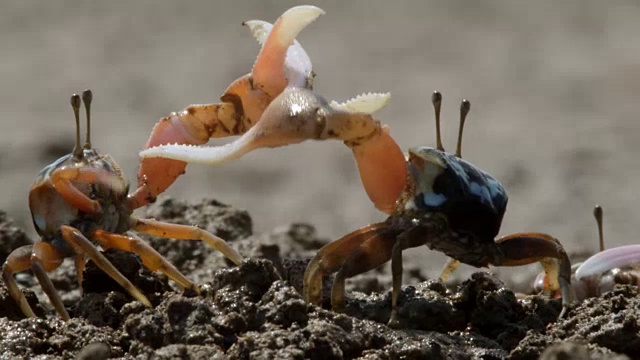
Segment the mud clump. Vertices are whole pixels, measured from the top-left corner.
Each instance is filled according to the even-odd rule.
[[[202,295],[184,293],[164,277],[143,268],[137,257],[120,251],[108,251],[104,254],[151,300],[153,307],[147,308],[132,298],[91,263],[87,264],[80,290],[71,261],[67,261],[51,275],[72,317],[68,322],[60,321],[35,281],[27,272],[18,278],[21,287],[40,318],[25,319],[4,286],[0,284],[0,358],[124,358],[263,359],[267,358],[314,359],[507,359],[624,359],[640,352],[640,300],[638,287],[619,287],[599,298],[587,300],[572,307],[564,319],[557,320],[562,306],[559,301],[532,295],[520,301],[497,277],[481,271],[453,289],[438,281],[421,279],[418,271],[412,271],[415,284],[404,286],[399,301],[400,330],[387,327],[391,307],[387,272],[380,270],[348,281],[352,290],[348,295],[344,315],[331,312],[327,295],[322,308],[307,304],[300,294],[303,272],[309,260],[328,239],[319,238],[312,226],[303,224],[288,225],[266,234],[252,235],[251,220],[248,214],[212,200],[192,204],[166,199],[150,207],[144,215],[171,222],[198,225],[226,239],[247,258],[239,268],[232,266],[219,254],[200,242],[159,239],[150,240],[155,248],[177,265],[189,278],[202,285]],[[0,212],[0,255],[29,240]]]

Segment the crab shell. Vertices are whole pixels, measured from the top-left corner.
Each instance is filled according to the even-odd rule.
[[[83,159],[78,161],[70,154],[64,156],[42,169],[33,184],[29,196],[29,205],[35,229],[44,241],[49,242],[63,249],[70,250],[63,239],[60,229],[62,225],[69,225],[85,233],[97,228],[110,232],[120,233],[126,231],[130,226],[128,220],[133,210],[127,208],[126,201],[128,189],[119,167],[109,155],[100,154],[94,149],[83,149]],[[98,215],[86,214],[64,200],[51,181],[51,175],[54,170],[64,167],[89,167],[105,170],[114,175],[114,184],[108,187],[104,185],[78,182],[73,182],[74,186],[92,199],[97,199],[102,207],[102,213]]]
[[[413,197],[404,204],[405,210],[416,210],[430,212],[438,212],[444,214],[452,231],[470,233],[483,241],[492,242],[499,231],[508,200],[508,196],[502,184],[490,175],[465,160],[440,150],[428,147],[417,147],[409,150],[408,169],[414,187],[413,192]]]

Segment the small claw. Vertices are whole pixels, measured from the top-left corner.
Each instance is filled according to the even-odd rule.
[[[362,94],[355,97],[342,103],[339,103],[333,100],[330,104],[331,107],[338,111],[371,113],[375,112],[386,106],[389,102],[391,97],[390,93],[368,93],[366,94]]]
[[[309,72],[311,65],[309,60],[299,44],[291,54],[293,60],[302,62],[298,64],[288,64],[290,69],[296,72],[301,71],[290,79],[285,66],[285,58],[289,59],[290,54],[288,50],[299,33],[312,22],[325,13],[321,8],[307,5],[293,7],[282,14],[273,26],[266,39],[253,67],[252,76],[255,86],[274,98],[288,86],[306,87],[306,79],[303,84],[301,80],[311,76]],[[259,41],[268,27],[263,23],[252,21],[247,24]],[[302,50],[302,54],[296,54],[298,50]],[[254,32],[252,26],[256,27]]]
[[[579,280],[593,275],[600,274],[612,269],[640,262],[640,245],[628,245],[605,250],[594,255],[585,261],[575,272],[576,279]]]

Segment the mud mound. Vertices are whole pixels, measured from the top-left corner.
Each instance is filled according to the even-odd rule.
[[[309,259],[326,240],[317,237],[312,226],[299,224],[283,227],[270,233],[251,236],[251,220],[247,214],[211,200],[192,205],[172,200],[165,200],[147,209],[146,215],[175,222],[199,225],[230,240],[248,259],[239,267],[229,267],[218,253],[197,242],[153,240],[154,246],[180,267],[188,277],[202,283],[203,295],[197,296],[176,290],[166,278],[143,269],[136,257],[119,251],[104,252],[113,263],[147,295],[154,306],[148,309],[132,299],[89,262],[85,271],[81,297],[71,262],[66,262],[52,274],[73,319],[65,323],[56,317],[35,281],[27,273],[17,277],[34,309],[44,318],[24,319],[2,284],[0,288],[0,353],[3,358],[149,358],[239,358],[335,359],[350,358],[379,359],[537,359],[601,359],[640,353],[640,340],[638,287],[620,287],[600,298],[588,300],[571,308],[566,319],[556,320],[561,308],[560,302],[533,295],[520,301],[496,276],[480,271],[454,289],[434,280],[418,281],[420,272],[410,271],[409,278],[417,283],[403,287],[399,311],[402,329],[390,329],[385,325],[390,315],[390,292],[375,290],[387,286],[387,273],[380,271],[350,280],[351,288],[368,292],[352,291],[347,301],[345,315],[328,311],[328,298],[324,309],[306,304],[300,294],[301,276]],[[1,216],[0,230],[3,237],[0,254],[8,253],[24,234]]]

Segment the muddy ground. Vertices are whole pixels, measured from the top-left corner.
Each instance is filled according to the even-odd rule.
[[[610,247],[636,243],[640,201],[635,180],[640,178],[639,104],[640,86],[640,2],[633,0],[619,0],[612,4],[598,0],[538,0],[442,1],[382,0],[320,1],[276,0],[194,0],[187,3],[168,0],[59,1],[3,0],[0,15],[0,130],[0,206],[33,236],[27,200],[30,182],[44,166],[72,150],[75,132],[68,96],[89,87],[94,91],[93,144],[114,157],[133,184],[139,160],[138,155],[157,119],[194,103],[216,103],[227,85],[250,69],[260,48],[241,23],[252,18],[273,21],[288,8],[308,2],[327,11],[298,37],[314,64],[316,92],[339,102],[368,91],[391,92],[391,103],[376,115],[391,127],[393,135],[403,149],[421,145],[435,146],[433,112],[428,100],[433,89],[443,92],[443,132],[445,148],[453,150],[457,134],[459,101],[464,97],[472,101],[463,150],[465,158],[502,181],[511,197],[500,235],[527,230],[548,233],[562,240],[570,251],[598,248],[591,208],[598,202],[605,208],[605,233]],[[287,148],[257,151],[224,166],[188,165],[187,173],[166,191],[173,198],[196,201],[209,196],[251,212],[256,230],[262,233],[289,222],[311,222],[323,236],[337,238],[354,229],[384,218],[372,205],[363,190],[351,152],[339,142],[308,142]],[[406,255],[429,261],[423,267],[425,275],[436,276],[445,257],[424,250]],[[471,274],[466,267],[458,279],[466,279]]]
[[[302,274],[309,259],[328,239],[320,238],[311,224],[292,224],[266,233],[254,234],[249,214],[212,200],[191,204],[165,198],[146,210],[146,216],[183,224],[196,224],[225,238],[248,259],[239,267],[233,267],[217,253],[201,243],[160,239],[150,240],[154,246],[191,279],[202,285],[203,295],[197,296],[179,291],[165,277],[142,269],[136,256],[117,251],[105,252],[112,262],[147,295],[154,308],[144,308],[90,263],[85,270],[81,294],[72,263],[67,261],[51,275],[73,319],[65,323],[55,315],[33,277],[28,274],[16,275],[39,319],[25,319],[2,285],[0,289],[0,355],[1,359],[22,358],[50,359],[74,357],[84,359],[114,358],[165,359],[185,358],[244,359],[333,359],[352,358],[375,359],[592,359],[627,358],[640,353],[640,299],[637,287],[619,287],[599,298],[588,300],[572,307],[565,318],[557,320],[561,307],[560,301],[533,295],[520,299],[495,276],[485,272],[477,272],[457,286],[424,278],[422,269],[416,264],[405,264],[405,285],[400,300],[401,329],[394,330],[386,326],[390,313],[390,278],[386,266],[348,281],[350,293],[345,315],[329,311],[326,297],[323,309],[306,304],[300,294]],[[0,213],[0,262],[4,260],[10,250],[29,241],[22,229],[16,227],[4,213]]]

